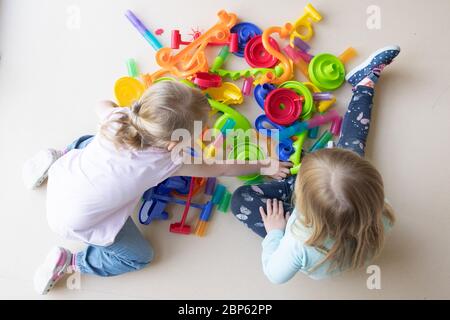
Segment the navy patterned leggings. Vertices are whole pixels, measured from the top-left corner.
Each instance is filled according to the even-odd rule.
[[[293,208],[292,201],[292,195],[294,188],[296,176],[291,176],[283,180],[279,181],[275,180],[257,185],[244,185],[236,189],[232,196],[231,205],[231,209],[234,215],[249,228],[260,236],[265,238],[266,232],[259,211],[260,206],[265,208],[267,199],[277,199],[283,201],[285,213],[292,212]],[[370,125],[371,113],[373,102],[374,89],[369,87],[359,86],[354,89],[353,95],[343,120],[341,134],[337,147],[351,150],[363,157]]]

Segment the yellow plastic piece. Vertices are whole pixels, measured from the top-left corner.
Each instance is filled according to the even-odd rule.
[[[327,111],[336,101],[336,99],[334,96],[332,100],[321,101],[318,103],[316,108],[318,112],[322,113]],[[305,82],[303,83],[311,92],[316,93],[317,93],[321,92],[321,90],[311,82]]]
[[[205,148],[204,155],[205,157],[209,159],[211,159],[215,157],[215,152],[216,150],[214,146],[213,145],[209,145]]]
[[[342,53],[341,54],[338,58],[345,64],[346,63],[357,55],[357,51],[352,47],[349,47]]]
[[[221,86],[216,88],[212,87],[205,90],[203,92],[209,95],[212,99],[228,105],[240,104],[244,101],[243,95],[241,90],[238,86],[233,83],[229,82],[223,82]]]
[[[115,96],[119,106],[124,107],[131,106],[131,104],[139,99],[145,90],[145,86],[138,80],[134,78],[130,77],[122,77],[115,82],[114,90]]]
[[[214,141],[209,144],[210,145],[205,146],[204,151],[203,153],[206,158],[211,159],[215,157],[216,155],[216,149],[222,146],[223,144],[224,137],[222,133],[219,133],[219,134],[215,139]]]
[[[272,33],[278,33],[281,39],[285,39],[292,33],[293,27],[291,23],[287,23],[282,27],[270,27],[263,32],[262,37],[263,46],[269,54],[277,58],[280,62],[281,68],[283,69],[283,73],[277,77],[272,71],[270,71],[260,77],[255,83],[262,84],[269,82],[275,84],[280,84],[291,79],[293,74],[292,65],[291,61],[285,56],[280,52],[271,46],[269,39]]]
[[[334,96],[333,99],[325,101],[322,101],[318,104],[317,109],[318,112],[323,113],[325,112],[332,106],[336,103],[336,99]]]
[[[294,29],[290,37],[290,42],[293,47],[293,42],[294,38],[298,37],[304,41],[309,41],[314,33],[312,26],[312,22],[318,22],[322,20],[322,17],[318,11],[309,3],[304,9],[303,15],[294,23],[293,27]]]
[[[167,47],[158,50],[156,57],[156,61],[163,68],[151,74],[145,76],[145,82],[147,86],[160,77],[168,73],[170,73],[181,78],[186,78],[193,75],[198,72],[207,72],[208,68],[207,59],[204,51],[209,42],[221,42],[225,43],[229,39],[231,27],[235,25],[238,17],[232,13],[228,13],[224,10],[218,11],[219,22],[177,53],[172,56],[172,49]]]
[[[196,140],[197,144],[200,146],[201,150],[204,150],[206,146],[204,142],[200,139],[200,138]]]

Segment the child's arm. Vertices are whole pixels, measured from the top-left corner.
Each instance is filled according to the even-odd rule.
[[[100,101],[95,107],[95,111],[100,120],[104,120],[114,109],[114,108],[119,107],[114,102],[106,100],[102,101]]]
[[[284,236],[287,222],[290,216],[289,213],[284,214],[283,203],[276,199],[268,199],[266,205],[266,211],[260,206],[260,212],[267,234],[262,243],[262,259],[263,271],[266,276],[272,283],[279,284],[287,282],[290,279],[303,267],[303,253],[298,246],[298,241]]]
[[[286,178],[289,173],[289,168],[293,165],[289,162],[281,162],[271,158],[270,161],[259,161],[255,163],[241,164],[236,164],[236,160],[228,160],[221,164],[185,164],[172,175],[175,176],[184,176],[207,177],[232,176],[241,176],[259,172],[263,175],[268,175],[275,179],[281,179]]]

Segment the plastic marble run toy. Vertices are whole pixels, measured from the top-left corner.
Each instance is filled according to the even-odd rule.
[[[151,73],[139,73],[134,59],[127,60],[128,76],[117,80],[114,89],[117,102],[122,107],[128,107],[141,96],[146,88],[159,81],[179,81],[189,86],[198,88],[207,96],[211,107],[210,117],[214,117],[212,128],[221,132],[208,146],[201,141],[203,155],[212,159],[222,148],[226,130],[250,130],[255,126],[259,138],[263,133],[269,142],[275,142],[279,160],[292,162],[291,174],[296,174],[299,170],[304,149],[313,152],[326,146],[329,141],[340,134],[342,119],[335,110],[328,110],[337,102],[333,92],[345,82],[345,64],[357,54],[351,47],[338,56],[326,52],[312,53],[309,41],[313,36],[315,24],[322,20],[322,15],[309,3],[303,9],[298,19],[263,29],[250,22],[238,22],[235,14],[222,10],[218,12],[218,22],[205,31],[194,30],[191,39],[176,29],[172,30],[169,46],[164,47],[148,28],[130,10],[125,13],[127,18],[156,52],[155,58],[160,69]],[[220,211],[227,212],[231,195],[222,185],[216,185],[216,180],[191,177],[171,177],[143,194],[143,203],[139,211],[140,223],[148,224],[155,220],[170,218],[165,207],[171,203],[185,206],[180,222],[170,224],[170,232],[185,234],[192,233],[187,221],[190,208],[201,210],[195,232],[199,237],[205,234],[214,206]],[[227,159],[260,160],[267,156],[256,144],[246,143],[240,148],[236,147],[226,154]],[[252,123],[234,107],[252,96],[262,114]],[[230,56],[239,57],[249,66],[239,70],[227,70],[225,65]],[[217,56],[208,63],[206,52],[207,46],[223,46]],[[193,201],[194,196],[203,188],[208,201],[201,203]],[[239,178],[248,182],[257,181],[258,176],[251,175]],[[301,81],[295,79],[295,69],[299,70],[305,79]],[[310,148],[305,148],[306,139],[315,139]],[[279,130],[277,139],[268,129]],[[319,126],[330,125],[329,129],[320,131]],[[243,81],[240,86],[234,84],[238,80]]]
[[[186,222],[188,213],[190,208],[195,208],[200,210],[198,221],[195,230],[196,236],[204,236],[207,228],[208,223],[214,208],[214,206],[218,206],[219,211],[227,212],[231,195],[222,184],[216,184],[216,178],[208,178],[208,179],[192,177],[181,177],[172,177],[167,179],[158,185],[146,191],[143,196],[143,202],[139,211],[139,221],[143,224],[147,225],[156,220],[165,220],[169,219],[169,215],[166,210],[166,206],[171,203],[185,206],[184,210],[180,221],[170,224],[169,231],[173,233],[186,234],[191,234],[191,226]],[[193,196],[198,193],[204,185],[204,195],[210,196],[210,200],[203,204],[192,201]]]

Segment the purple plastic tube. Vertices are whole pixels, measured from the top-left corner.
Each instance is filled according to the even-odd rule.
[[[295,37],[293,42],[294,46],[295,46],[299,49],[304,52],[308,52],[310,50],[310,46],[308,44],[298,37]]]
[[[133,25],[141,34],[153,48],[156,52],[157,51],[163,47],[161,43],[159,41],[145,26],[134,14],[131,10],[127,10],[125,14],[125,15],[128,19]]]
[[[316,92],[318,93],[313,93],[313,97],[314,101],[323,101],[332,100],[334,96],[333,95],[331,92]]]

